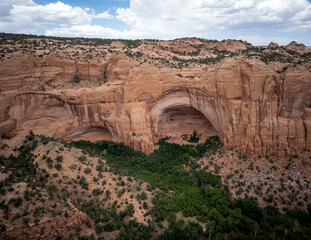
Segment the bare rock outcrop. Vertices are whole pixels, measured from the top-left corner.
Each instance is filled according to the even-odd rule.
[[[220,50],[224,51],[235,52],[240,50],[244,50],[248,48],[246,47],[251,47],[251,45],[246,43],[246,42],[234,40],[228,40],[224,42],[220,48]]]
[[[178,76],[169,68],[156,66],[149,62],[140,63],[122,54],[113,54],[101,62],[79,63],[50,56],[38,59],[28,55],[6,61],[0,66],[1,112],[0,133],[2,138],[10,138],[24,131],[32,130],[36,133],[61,138],[67,141],[80,139],[121,141],[139,150],[149,153],[154,150],[154,143],[164,136],[172,136],[173,141],[182,142],[181,134],[189,134],[196,130],[204,137],[216,135],[222,138],[226,147],[235,146],[249,154],[259,154],[281,156],[288,156],[304,148],[311,149],[311,73],[303,66],[290,68],[284,73],[277,73],[268,65],[256,58],[248,59],[243,57],[227,58],[212,66],[195,71],[195,77],[186,77]],[[71,89],[67,88],[44,91],[37,90],[42,83],[50,82],[51,85],[65,84],[72,81],[76,74],[82,79],[108,79],[108,83],[92,88]],[[235,50],[246,48],[245,44],[236,41],[223,44],[224,47],[233,43]],[[299,47],[298,51],[306,51]]]
[[[300,54],[309,53],[310,51],[310,49],[305,46],[305,45],[301,43],[301,44],[296,43],[298,42],[293,41],[292,42],[285,46],[286,51],[287,50],[290,50],[296,52]]]
[[[271,42],[268,46],[269,49],[274,49],[279,48],[279,45],[277,43]]]

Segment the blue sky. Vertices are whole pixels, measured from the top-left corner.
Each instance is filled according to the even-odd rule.
[[[115,17],[116,15],[115,13],[116,9],[121,8],[128,8],[130,4],[130,0],[90,0],[86,1],[78,0],[64,0],[60,1],[56,0],[34,0],[34,2],[38,4],[45,5],[50,3],[54,3],[61,2],[65,4],[69,5],[73,7],[79,7],[85,9],[85,8],[89,8],[95,11],[96,14],[107,12],[113,16]],[[107,28],[110,28],[122,31],[129,29],[126,23],[125,23],[114,18],[115,19],[100,19],[96,18],[92,20],[92,24],[95,25],[100,25]],[[48,25],[46,25],[44,30],[48,28],[51,29],[52,27]],[[40,33],[44,35],[44,31]]]
[[[21,33],[60,36],[113,38],[140,39],[148,38],[165,39],[173,39],[181,37],[201,37],[209,39],[240,39],[245,40],[255,45],[265,45],[272,41],[282,45],[287,44],[293,40],[311,46],[311,2],[307,0],[178,0],[87,0],[0,0],[0,32]]]

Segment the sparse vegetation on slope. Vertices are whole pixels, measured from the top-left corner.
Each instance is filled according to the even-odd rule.
[[[158,224],[167,219],[169,223],[169,227],[159,239],[176,239],[189,230],[194,240],[204,235],[198,223],[210,231],[214,237],[231,239],[252,238],[256,232],[257,238],[271,238],[276,237],[285,239],[298,238],[304,239],[305,233],[292,232],[291,230],[295,225],[295,213],[304,218],[307,222],[300,222],[301,226],[307,226],[311,218],[310,212],[306,213],[299,211],[290,211],[283,213],[273,206],[269,206],[264,209],[260,208],[255,198],[249,198],[233,200],[227,186],[221,184],[220,177],[205,171],[199,170],[195,163],[194,159],[201,157],[207,152],[211,155],[222,152],[221,144],[217,138],[210,138],[204,144],[179,146],[179,145],[166,143],[164,139],[159,142],[160,147],[153,154],[147,155],[137,152],[122,144],[107,142],[100,142],[96,144],[88,142],[73,142],[73,146],[82,148],[93,154],[103,154],[114,172],[123,175],[130,175],[150,183],[150,189],[158,188],[162,191],[156,191],[152,201],[155,206],[148,212]],[[184,228],[182,223],[178,222],[174,216],[180,210],[185,217],[196,217],[197,223],[192,223]]]
[[[1,172],[8,175],[1,183],[1,208],[6,218],[1,221],[2,236],[6,237],[6,230],[14,221],[34,232],[30,226],[45,226],[46,222],[40,220],[44,217],[54,219],[62,216],[69,221],[78,221],[69,231],[59,231],[67,237],[79,236],[87,239],[86,232],[93,234],[93,238],[108,237],[119,239],[195,239],[204,238],[250,239],[255,235],[259,239],[306,239],[310,236],[311,212],[310,205],[307,212],[300,210],[289,210],[282,214],[275,206],[260,207],[255,199],[250,197],[240,198],[233,198],[228,186],[223,184],[220,176],[203,169],[199,161],[203,156],[211,157],[224,154],[223,146],[218,137],[210,137],[205,143],[193,145],[180,145],[168,143],[163,138],[158,144],[160,148],[150,155],[135,151],[124,144],[104,141],[96,143],[81,141],[63,145],[50,138],[36,136],[31,133],[17,152],[17,157],[1,158]],[[38,238],[52,233],[47,225],[47,232],[43,229]],[[135,217],[142,210],[144,220]],[[22,184],[28,185],[22,192],[18,186]],[[69,160],[68,156],[73,155],[77,157]]]
[[[167,134],[144,138],[154,129],[130,129],[139,116],[149,116],[149,107],[155,105],[168,92],[187,88],[175,94],[185,95],[194,108],[200,107],[200,113],[205,107],[216,104],[215,113],[220,117],[211,121],[211,130],[216,130],[212,125],[222,119],[238,119],[229,128],[240,130],[233,133],[233,138],[254,141],[243,133],[244,129],[254,118],[259,125],[256,129],[271,129],[270,120],[260,118],[266,115],[266,108],[275,110],[270,119],[279,118],[279,108],[283,117],[288,116],[297,109],[308,108],[307,85],[309,75],[305,75],[293,93],[284,89],[290,89],[297,83],[286,85],[292,79],[296,79],[304,71],[310,71],[310,53],[296,52],[297,47],[254,47],[242,41],[230,40],[222,41],[188,38],[171,41],[145,40],[122,40],[75,38],[61,38],[1,33],[0,38],[0,60],[8,71],[3,74],[3,115],[16,116],[4,121],[1,133],[5,140],[1,147],[6,157],[0,157],[0,224],[0,238],[10,238],[103,239],[254,239],[310,239],[311,209],[310,177],[306,169],[310,169],[310,150],[296,152],[295,143],[290,151],[296,154],[290,159],[280,159],[262,156],[250,159],[235,148],[224,150],[219,137],[212,137],[201,143],[203,137],[195,131],[191,134],[182,127],[177,137],[186,132],[181,138],[187,145],[168,144],[168,138],[161,139],[157,144],[155,152],[149,155],[136,151],[122,143],[78,141],[69,143],[59,142],[49,137],[34,135],[31,131],[23,143],[12,150],[10,137],[34,126],[36,132],[44,128],[56,137],[68,136],[68,139],[104,139],[114,139],[119,129],[129,129],[133,132],[124,132],[124,139],[128,138],[132,146],[142,140],[149,140],[135,148],[152,152],[154,140]],[[303,121],[296,121],[294,131],[289,118],[284,119],[286,134],[282,140],[276,142],[275,147],[295,142],[307,147]],[[264,135],[258,140],[267,155],[271,149]],[[119,109],[127,109],[120,111],[120,123],[127,123],[130,116],[131,124],[110,129],[119,117]],[[154,89],[163,82],[165,86],[163,91],[145,91],[144,83]],[[281,119],[277,125],[273,124],[272,136],[277,136],[279,127],[283,127]],[[232,115],[227,116],[221,112],[222,106],[230,106]],[[193,116],[188,109],[175,115],[187,114],[191,128]],[[290,134],[298,129],[302,132],[295,140],[290,138]],[[257,151],[257,145],[253,142],[246,146],[240,145]],[[226,95],[228,99],[220,105],[214,103]],[[169,121],[180,127],[175,118],[170,117]],[[17,82],[14,73],[15,69],[20,69]],[[266,83],[258,85],[262,92],[254,89],[261,80]],[[136,112],[137,106],[142,107],[142,115]],[[229,75],[231,61],[235,71]],[[67,124],[66,114],[74,121]],[[302,98],[291,100],[295,93]],[[270,72],[266,77],[261,77],[264,71]],[[307,112],[300,111],[302,117]],[[148,120],[146,126],[153,123]],[[125,85],[129,90],[123,91]],[[36,109],[43,110],[37,114]],[[148,83],[141,80],[148,79]]]
[[[29,53],[39,58],[49,55],[65,58],[70,60],[88,62],[92,60],[100,60],[114,53],[123,53],[132,58],[142,62],[147,62],[179,69],[191,66],[213,65],[225,58],[231,58],[239,56],[250,58],[257,58],[266,63],[274,62],[287,63],[290,67],[309,62],[311,52],[302,54],[295,51],[281,47],[274,48],[260,47],[255,47],[246,42],[235,40],[225,40],[221,41],[196,38],[176,39],[172,41],[148,40],[134,40],[112,39],[87,38],[52,37],[21,34],[14,34],[0,33],[0,44],[2,47],[0,50],[0,61],[6,58],[10,58],[16,53]],[[237,48],[230,49],[232,43],[237,44]]]

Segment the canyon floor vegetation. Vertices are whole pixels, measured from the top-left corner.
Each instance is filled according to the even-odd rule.
[[[136,151],[122,143],[103,141],[92,143],[88,141],[78,141],[69,143],[59,142],[49,137],[34,135],[31,131],[22,145],[14,149],[11,155],[0,159],[1,169],[0,196],[1,220],[1,239],[11,239],[24,233],[27,237],[39,238],[50,237],[57,239],[216,239],[310,239],[311,210],[309,186],[310,180],[306,178],[281,180],[277,179],[277,172],[286,172],[286,178],[293,177],[290,173],[294,169],[292,165],[286,165],[284,171],[280,171],[281,165],[274,162],[266,165],[271,168],[271,173],[264,174],[256,168],[257,162],[248,158],[234,149],[225,151],[219,137],[210,137],[203,143],[190,143],[183,146],[166,142],[169,138],[159,140],[157,150],[149,155]],[[237,163],[235,170],[219,162],[235,157]],[[248,178],[254,171],[262,177],[262,185],[253,179],[253,186]],[[296,196],[282,200],[278,187]],[[311,156],[310,152],[306,150],[299,158]],[[301,195],[295,195],[296,185],[300,187]],[[229,168],[231,175],[224,175],[224,168]],[[293,188],[288,187],[287,180],[297,185],[290,184]],[[264,176],[270,177],[265,185]],[[268,156],[262,157],[273,162]],[[272,188],[268,191],[271,183]]]

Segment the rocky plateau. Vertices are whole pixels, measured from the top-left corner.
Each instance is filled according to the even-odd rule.
[[[311,49],[295,42],[282,46],[272,42],[267,46],[257,47],[240,40],[226,40],[220,41],[195,38],[183,38],[170,41],[148,40],[122,40],[51,37],[0,33],[0,239],[172,239],[178,236],[197,236],[190,239],[249,239],[258,233],[258,239],[308,239],[310,235],[311,211],[310,199],[311,143]],[[192,143],[189,138],[200,136]],[[209,228],[209,234],[202,232]]]
[[[226,149],[233,146],[250,155],[259,155],[290,156],[305,148],[311,149],[311,76],[310,49],[294,42],[282,47],[272,43],[267,47],[255,47],[243,41],[229,40],[221,42],[201,39],[179,39],[172,41],[108,41],[100,44],[94,40],[72,39],[57,39],[26,37],[18,39],[2,34],[1,39],[0,91],[0,132],[3,150],[7,146],[6,139],[18,138],[20,133],[32,130],[37,134],[43,134],[67,141],[82,139],[95,141],[100,139],[123,142],[137,150],[149,153],[154,151],[154,144],[162,137],[171,136],[171,142],[182,143],[181,135],[191,133],[195,130],[204,138],[216,134],[224,141]]]

